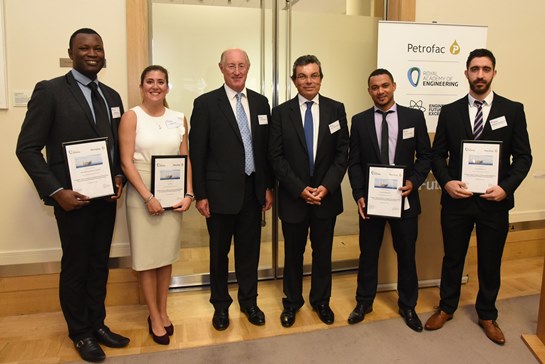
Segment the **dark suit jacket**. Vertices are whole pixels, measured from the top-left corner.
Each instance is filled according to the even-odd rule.
[[[54,205],[54,200],[48,196],[53,192],[62,187],[66,189],[70,188],[62,143],[66,142],[89,139],[100,137],[89,105],[71,72],[51,80],[38,82],[33,92],[18,140],[16,152],[21,163],[33,181],[40,196],[47,205]],[[119,106],[120,116],[124,111],[121,99],[118,92],[100,82],[100,87],[108,103],[114,140],[114,157],[111,163],[113,175],[121,175],[117,140],[120,117],[114,119],[111,114],[111,109]],[[46,146],[46,160],[42,154],[42,149]]]
[[[405,165],[405,179],[412,181],[413,189],[408,198],[410,208],[402,212],[402,217],[417,216],[421,210],[418,189],[425,180],[430,170],[432,154],[425,118],[421,111],[397,105],[398,123],[398,134],[394,160],[394,165]],[[368,188],[368,164],[381,164],[380,153],[375,124],[375,112],[373,107],[356,115],[352,119],[350,142],[349,166],[348,171],[354,199],[357,200],[363,196],[367,202]],[[403,131],[414,128],[414,137],[403,139]]]
[[[228,99],[223,85],[220,88],[200,96],[194,101],[189,138],[193,178],[193,187],[196,199],[208,199],[211,211],[215,213],[228,214],[236,214],[241,210],[244,199],[245,171],[244,173],[245,159],[244,146],[236,118]],[[270,108],[267,98],[247,88],[255,167],[255,187],[257,200],[261,205],[265,205],[265,194],[266,188],[273,188],[272,174],[266,157],[270,115]],[[258,115],[266,115],[268,124],[259,123]]]
[[[476,196],[472,198],[483,209],[492,211],[511,209],[514,205],[514,192],[526,176],[530,168],[532,161],[531,151],[523,105],[517,102],[511,101],[495,93],[488,118],[481,136],[480,140],[502,141],[499,176],[499,186],[503,188],[507,194],[507,198],[500,202],[489,201]],[[466,96],[450,104],[443,106],[440,113],[435,138],[433,144],[433,156],[432,169],[436,179],[442,187],[451,180],[461,180],[461,141],[473,139],[468,107],[468,97]],[[470,207],[471,199],[453,199],[443,190],[441,202],[444,207],[452,207],[462,212]],[[506,118],[507,126],[492,130],[489,121],[502,116]]]
[[[344,104],[319,95],[319,127],[315,160],[314,177],[310,177],[309,163],[302,119],[297,96],[273,109],[269,145],[269,156],[275,175],[279,182],[278,200],[279,206],[279,215],[282,220],[291,223],[301,222],[310,213],[314,213],[317,218],[328,218],[336,216],[343,211],[342,196],[340,186],[347,167],[349,137]],[[306,186],[316,187],[320,185],[326,187],[329,192],[320,205],[310,206],[299,196]],[[337,120],[341,128],[331,133],[329,126]]]

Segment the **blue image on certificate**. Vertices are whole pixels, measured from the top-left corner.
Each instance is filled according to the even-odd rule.
[[[396,180],[396,179],[377,178],[375,181],[374,187],[377,188],[396,189],[397,189]]]
[[[103,162],[102,158],[100,154],[97,154],[93,155],[89,155],[82,157],[76,157],[75,160],[76,168],[82,168],[94,166],[103,164]]]
[[[161,170],[160,173],[160,180],[179,180],[180,178],[180,170],[174,169],[172,170]]]

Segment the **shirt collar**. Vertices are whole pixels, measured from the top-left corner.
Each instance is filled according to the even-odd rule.
[[[484,101],[484,105],[489,106],[491,105],[494,97],[494,92],[490,92],[484,100],[481,101]],[[474,101],[478,99],[476,99],[470,94],[468,94],[468,101],[471,107],[474,107]]]
[[[98,79],[92,80],[88,77],[84,75],[78,71],[74,69],[72,69],[71,72],[77,82],[85,86],[87,86],[89,83],[94,82],[98,84]]]
[[[300,106],[303,106],[306,102],[311,101],[319,105],[319,94],[316,95],[312,100],[308,100],[302,96],[303,95],[298,94],[298,101]]]
[[[236,97],[236,95],[240,92],[237,92],[231,88],[226,84],[224,84],[224,88],[228,98],[230,100]],[[244,88],[240,93],[247,97],[247,90],[245,86]]]
[[[397,113],[397,105],[395,102],[390,109],[386,110],[386,112],[392,112]],[[381,109],[376,106],[374,106],[374,112],[377,112],[378,109],[379,111],[384,112]]]

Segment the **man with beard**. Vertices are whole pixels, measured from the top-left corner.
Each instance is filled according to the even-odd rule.
[[[475,306],[479,318],[478,322],[489,339],[500,345],[505,344],[505,338],[496,321],[498,314],[495,304],[501,281],[500,275],[501,259],[508,231],[509,220],[508,211],[514,207],[514,192],[528,173],[532,159],[523,105],[500,96],[491,91],[492,81],[496,74],[494,54],[487,49],[476,49],[470,53],[466,63],[465,75],[471,88],[467,96],[443,107],[440,113],[433,148],[432,170],[443,191],[441,201],[442,206],[441,219],[444,247],[440,292],[441,300],[437,311],[430,317],[425,325],[426,330],[437,330],[452,318],[459,301],[463,268],[471,233],[475,224],[477,241],[479,290]],[[470,193],[465,182],[461,180],[461,145],[463,140],[476,140],[501,142],[499,165],[498,184],[487,188],[484,194]]]

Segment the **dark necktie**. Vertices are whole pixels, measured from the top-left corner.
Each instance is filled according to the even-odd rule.
[[[314,168],[314,162],[313,139],[313,120],[312,113],[311,108],[312,110],[313,101],[308,101],[304,103],[306,103],[307,107],[305,114],[304,123],[304,130],[308,156],[309,159],[310,175],[313,176]]]
[[[95,119],[96,126],[98,130],[101,137],[108,137],[107,143],[110,153],[112,152],[113,144],[113,135],[112,130],[107,112],[106,104],[105,104],[104,100],[98,91],[98,85],[94,82],[92,82],[87,85],[91,90],[91,96]]]
[[[388,114],[394,112],[391,110],[384,112],[380,110],[376,110],[376,112],[382,114],[381,133],[380,155],[381,163],[383,164],[390,165],[389,158],[389,133],[388,124],[386,118]]]
[[[474,123],[473,131],[473,135],[475,140],[479,138],[484,128],[482,107],[484,102],[483,101],[475,100],[474,103],[476,107],[477,105],[477,111]]]

